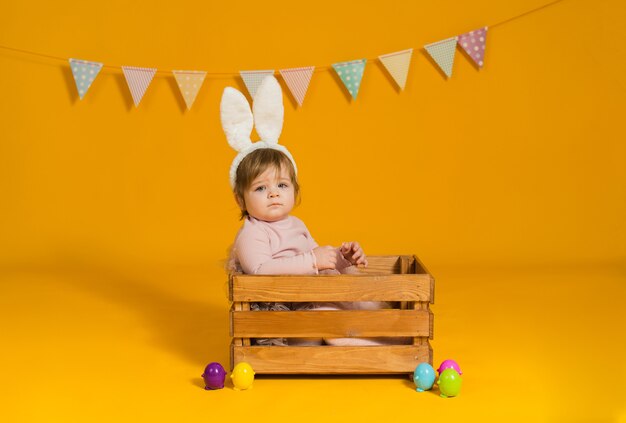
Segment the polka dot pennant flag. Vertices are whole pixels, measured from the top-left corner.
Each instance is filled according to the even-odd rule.
[[[359,89],[367,59],[361,59],[359,60],[336,63],[332,65],[336,72],[350,93],[353,99],[356,99]]]
[[[100,71],[103,65],[102,63],[86,61],[77,59],[70,58],[69,60],[71,68],[79,94],[79,98],[82,99]]]
[[[310,66],[308,67],[304,67],[285,69],[279,70],[280,73],[300,107],[302,107],[303,101],[307,91],[315,66]]]
[[[187,110],[191,109],[197,95],[204,81],[206,75],[206,71],[196,71],[174,70],[173,73],[185,102],[187,106]]]
[[[413,49],[406,50],[379,56],[379,58],[400,88],[402,91],[405,87],[406,81]]]
[[[143,68],[139,67],[121,66],[131,93],[136,108],[137,107],[151,82],[157,70],[156,68]]]
[[[240,74],[252,98],[254,99],[257,90],[263,80],[266,76],[274,74],[274,70],[258,70],[254,71],[240,71]]]
[[[426,45],[424,47],[446,75],[449,79],[452,74],[452,70],[456,48],[457,41],[457,37],[453,37],[434,43]]]
[[[478,66],[481,69],[484,63],[484,57],[486,42],[486,36],[488,27],[484,27],[461,35],[459,37],[458,43]]]

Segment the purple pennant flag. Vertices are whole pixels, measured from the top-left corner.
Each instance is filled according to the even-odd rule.
[[[484,63],[484,57],[486,42],[486,34],[489,27],[483,27],[485,28],[478,29],[459,36],[458,43],[460,45],[476,64],[480,68],[482,68]]]

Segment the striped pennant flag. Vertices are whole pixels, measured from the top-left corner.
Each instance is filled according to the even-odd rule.
[[[263,80],[266,76],[274,74],[274,70],[258,70],[254,71],[240,71],[240,74],[252,98],[254,99],[257,90]]]
[[[86,61],[77,59],[70,58],[69,61],[70,65],[78,91],[81,101],[88,90],[100,71],[103,65],[102,63]]]
[[[452,70],[457,41],[457,37],[452,37],[447,39],[423,46],[445,74],[450,78],[452,74]]]
[[[143,68],[139,67],[121,66],[132,96],[135,106],[137,107],[151,82],[157,70],[156,68]]]
[[[357,97],[364,71],[366,63],[366,59],[365,59],[336,63],[332,65],[336,72],[350,93],[353,99]]]
[[[385,67],[391,75],[402,91],[405,87],[413,49],[400,51],[379,56],[379,60],[383,63]]]
[[[196,71],[174,70],[171,72],[173,73],[185,102],[187,106],[187,110],[191,109],[197,95],[204,81],[206,75],[206,71]]]
[[[476,64],[480,68],[482,68],[484,61],[484,57],[486,42],[486,38],[488,27],[485,27],[460,35],[458,42],[460,46],[464,49],[467,54]]]
[[[304,67],[285,69],[279,70],[280,73],[300,107],[302,107],[304,98],[306,94],[315,66],[310,66],[308,67]]]

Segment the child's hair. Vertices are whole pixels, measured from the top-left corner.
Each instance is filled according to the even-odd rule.
[[[240,205],[242,204],[240,220],[248,216],[244,200],[244,191],[250,187],[255,178],[272,166],[278,173],[283,169],[287,170],[292,184],[294,188],[294,196],[298,205],[300,199],[300,189],[293,164],[286,154],[278,150],[270,148],[260,148],[250,153],[242,160],[237,169],[234,189],[234,193]]]

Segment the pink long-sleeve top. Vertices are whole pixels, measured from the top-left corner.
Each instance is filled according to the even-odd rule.
[[[247,274],[318,274],[315,257],[313,251],[318,245],[312,237],[304,223],[296,217],[290,216],[282,220],[274,222],[267,222],[248,216],[238,234],[235,241],[232,254],[236,264]],[[339,271],[351,265],[343,256],[337,248],[337,262],[336,269]]]

